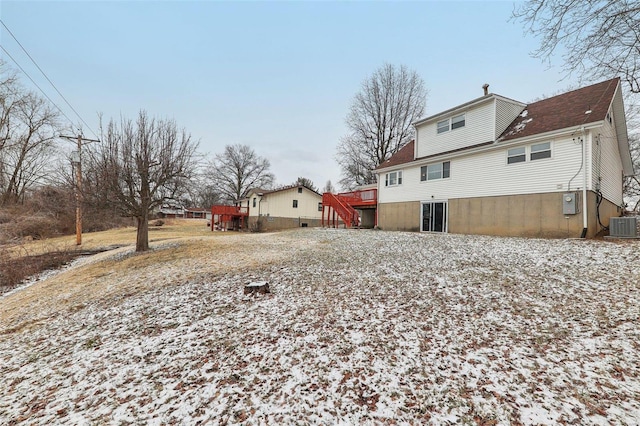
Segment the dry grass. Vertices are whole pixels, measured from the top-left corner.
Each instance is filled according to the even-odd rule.
[[[257,256],[244,248],[247,238],[266,239],[268,235],[209,232],[204,220],[172,220],[161,227],[150,227],[150,241],[151,251],[143,253],[133,253],[136,231],[134,227],[86,234],[81,247],[85,250],[96,250],[108,247],[118,247],[79,262],[74,266],[45,281],[31,286],[0,300],[0,328],[2,334],[14,332],[81,309],[90,304],[101,303],[134,295],[144,291],[161,288],[168,285],[177,285],[205,275],[213,275],[238,269],[267,264],[286,255],[286,250],[264,252]],[[70,236],[41,242],[37,241],[31,242],[22,251],[30,253],[38,253],[71,248]],[[162,279],[151,278],[159,265],[174,272],[166,275]]]
[[[136,235],[136,227],[125,227],[111,230],[83,234],[81,247],[76,245],[76,235],[69,235],[41,240],[25,241],[5,246],[7,255],[17,257],[28,255],[34,255],[57,251],[86,250],[93,250],[131,245],[135,245]],[[150,243],[183,237],[206,236],[211,236],[212,232],[206,225],[207,221],[196,219],[191,220],[167,219],[162,227],[149,226],[149,235]]]

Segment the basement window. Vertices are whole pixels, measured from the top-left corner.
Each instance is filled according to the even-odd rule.
[[[551,158],[551,150],[550,141],[545,143],[531,145],[530,160],[535,160],[547,158]]]

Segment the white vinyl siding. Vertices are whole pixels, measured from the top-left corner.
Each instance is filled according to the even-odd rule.
[[[552,141],[553,157],[544,161],[528,161],[514,165],[507,165],[505,158],[506,149],[495,149],[482,153],[457,157],[451,160],[451,178],[429,181],[426,185],[420,181],[421,165],[404,169],[404,183],[402,191],[391,191],[381,187],[379,193],[379,203],[474,197],[541,193],[566,191],[569,180],[578,173],[572,182],[572,190],[576,190],[583,185],[584,168],[581,169],[581,147],[573,142],[572,138],[567,137]]]
[[[495,131],[494,138],[497,139],[513,121],[516,117],[522,113],[525,106],[522,104],[511,101],[505,99],[497,98],[495,106],[496,108],[496,112]]]
[[[263,197],[257,196],[257,207],[250,209],[250,217],[258,216],[259,213],[264,216],[291,218],[296,218],[300,217],[321,219],[322,212],[318,210],[318,204],[322,202],[322,197],[314,192],[304,188],[302,193],[298,193],[298,188],[294,187],[286,190],[269,193],[265,193]],[[294,207],[294,201],[297,201],[297,207]]]
[[[494,133],[494,102],[488,102],[473,107],[463,113],[453,113],[451,116],[441,120],[436,120],[417,126],[416,131],[416,154],[418,158],[450,151],[478,144],[495,140]],[[464,126],[441,133],[437,131],[438,122],[448,121],[449,125],[452,117],[463,117],[464,121]]]
[[[611,124],[607,120],[600,129],[595,131],[592,140],[592,152],[593,172],[591,185],[594,190],[597,188],[599,176],[600,188],[604,198],[618,205],[622,204],[623,200],[622,185],[622,179],[623,167],[620,159],[620,155],[616,137],[615,121],[613,119]]]

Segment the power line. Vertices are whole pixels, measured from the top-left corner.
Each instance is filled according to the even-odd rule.
[[[97,135],[89,125],[85,121],[60,91],[28,52],[3,21],[0,18],[0,22],[7,31],[20,47],[46,79],[60,96],[69,107],[76,115],[85,126],[97,137]],[[8,52],[3,48],[4,51],[10,56]],[[58,107],[59,111],[61,109]],[[14,58],[14,62],[16,62]]]
[[[45,92],[21,66],[1,44],[0,47],[18,67],[29,79],[40,91],[60,112],[73,126],[73,122],[64,112]]]

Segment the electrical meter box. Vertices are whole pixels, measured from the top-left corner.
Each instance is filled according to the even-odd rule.
[[[577,193],[563,193],[563,215],[574,215],[578,213],[578,201]]]

